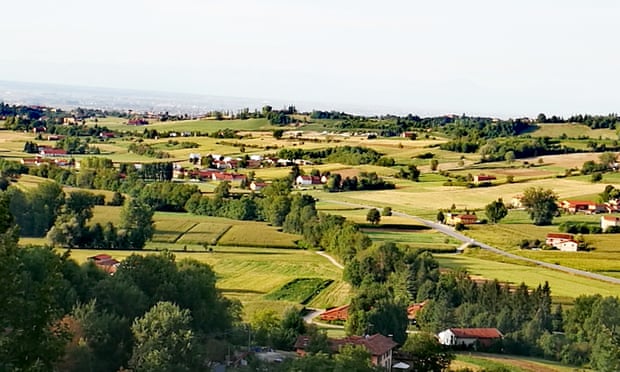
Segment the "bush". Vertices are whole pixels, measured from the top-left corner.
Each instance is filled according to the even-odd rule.
[[[466,227],[463,223],[459,222],[457,224],[456,222],[455,229],[457,231],[462,231],[466,229]]]

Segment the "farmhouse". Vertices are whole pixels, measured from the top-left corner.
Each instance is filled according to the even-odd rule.
[[[461,214],[447,213],[445,222],[449,225],[455,225],[458,223],[460,223],[464,225],[475,224],[477,221],[477,217],[476,215],[468,214]]]
[[[318,185],[322,184],[322,180],[320,176],[303,176],[301,175],[296,178],[295,182],[297,186],[305,186]]]
[[[605,204],[596,203],[591,201],[562,200],[561,204],[561,208],[566,212],[576,214],[574,213],[582,212],[588,214],[604,213],[607,209]]]
[[[553,247],[563,251],[578,251],[578,242],[575,241],[572,234],[560,233],[548,233],[546,237],[545,244]]]
[[[450,328],[441,332],[437,335],[439,340],[440,344],[448,346],[472,346],[476,344],[479,344],[487,347],[500,340],[503,338],[503,334],[496,328]]]
[[[378,334],[373,335],[359,336],[351,336],[340,339],[329,338],[328,341],[331,350],[336,353],[345,345],[359,345],[364,347],[371,355],[371,361],[373,365],[386,368],[392,367],[392,354],[393,350],[398,344],[388,337]],[[306,350],[310,342],[310,337],[301,335],[297,339],[294,346],[298,355],[302,356],[306,356]]]
[[[247,178],[246,177],[246,176],[242,174],[232,173],[216,172],[212,172],[212,180],[215,181],[226,181],[234,183],[239,183]]]
[[[39,147],[39,154],[44,157],[52,157],[65,156],[67,155],[67,151],[63,149],[58,149],[47,147]]]
[[[264,182],[260,182],[252,181],[250,185],[250,188],[251,190],[256,192],[261,190],[262,189],[268,185]]]
[[[109,255],[105,254],[99,254],[88,258],[89,261],[94,262],[94,264],[108,274],[112,275],[116,272],[120,262]]]
[[[497,179],[496,178],[496,177],[491,175],[487,175],[481,174],[473,177],[473,180],[475,184],[478,184],[484,182],[489,182]]]
[[[322,321],[346,321],[348,318],[348,310],[351,305],[344,305],[342,306],[336,307],[328,310],[324,312],[319,316]]]
[[[606,215],[601,217],[601,228],[603,232],[606,232],[608,228],[612,227],[616,227],[620,226],[620,217]]]
[[[522,204],[523,199],[523,195],[519,194],[512,197],[511,202],[511,206],[516,209],[523,208],[523,202]]]
[[[400,137],[404,138],[415,139],[417,135],[416,136],[416,132],[410,131],[406,131],[402,133],[401,133]]]
[[[420,303],[415,303],[407,307],[407,317],[411,324],[416,324],[416,320],[418,312],[428,303],[428,301],[424,301]]]

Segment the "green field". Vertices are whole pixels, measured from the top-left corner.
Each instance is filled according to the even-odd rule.
[[[380,242],[392,242],[413,248],[420,249],[426,249],[435,252],[455,252],[457,248],[461,243],[434,230],[421,232],[419,231],[389,231],[378,229],[364,229],[364,231],[373,241]]]
[[[582,136],[586,136],[593,139],[603,138],[604,139],[618,139],[618,134],[613,129],[592,129],[584,124],[566,123],[568,124],[563,123],[559,124],[539,124],[536,129],[527,133],[534,137],[547,137],[558,138],[564,134],[570,138],[576,138]]]
[[[182,244],[188,243],[191,244],[204,244],[215,245],[218,241],[232,226],[231,224],[206,222],[195,225],[185,233],[178,239],[177,243]]]
[[[273,300],[295,302],[304,305],[309,302],[324,289],[334,281],[321,278],[296,278],[288,283],[265,296],[266,299]]]
[[[296,242],[300,237],[296,235],[280,232],[277,228],[269,226],[264,223],[257,223],[251,224],[234,224],[220,239],[217,245],[228,246],[265,247],[292,248],[296,247]]]
[[[342,274],[340,270],[323,257],[311,251],[283,249],[262,249],[239,247],[216,247],[211,253],[205,252],[175,252],[177,259],[192,258],[210,264],[218,276],[217,286],[222,290],[225,296],[238,299],[244,304],[244,315],[249,318],[256,310],[267,308],[272,309],[280,313],[289,305],[299,305],[294,301],[282,301],[266,299],[267,294],[298,278],[319,278],[323,280],[333,280],[333,283],[326,288],[308,303],[308,306],[322,308],[332,307],[348,303],[350,292],[349,286],[342,282]],[[85,262],[88,257],[101,253],[107,253],[120,260],[133,253],[144,254],[155,254],[155,251],[118,251],[80,250],[74,249],[71,253],[72,257],[79,262]]]
[[[540,372],[552,372],[556,371],[560,372],[585,371],[590,371],[586,369],[568,366],[555,362],[537,358],[497,354],[493,354],[472,352],[458,352],[451,366],[452,369],[464,368],[468,368],[475,371],[486,369],[500,369],[503,371],[519,372],[523,371]]]
[[[489,279],[497,279],[502,282],[517,284],[523,282],[531,288],[543,284],[546,280],[550,284],[554,298],[557,302],[566,302],[581,295],[600,294],[606,296],[620,296],[620,285],[616,285],[561,272],[536,266],[528,266],[506,262],[494,261],[494,257],[489,254],[484,254],[485,259],[479,258],[465,254],[436,254],[436,258],[442,267],[453,269],[463,268],[471,275],[478,276]]]

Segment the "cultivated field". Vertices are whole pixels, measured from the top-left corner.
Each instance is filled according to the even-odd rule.
[[[244,315],[249,318],[256,310],[268,308],[282,313],[288,305],[299,305],[298,303],[287,301],[270,300],[266,298],[268,294],[295,279],[301,277],[312,278],[320,278],[334,281],[307,305],[314,307],[325,308],[344,304],[348,302],[349,290],[348,285],[342,282],[341,271],[323,257],[310,251],[283,249],[261,249],[242,247],[216,247],[211,253],[205,252],[175,252],[177,259],[191,258],[211,265],[218,276],[217,286],[221,289],[226,296],[238,299],[244,304]],[[122,259],[133,253],[144,254],[156,254],[156,251],[116,251],[82,250],[73,249],[71,253],[72,257],[79,262],[85,262],[87,258],[99,253],[107,253],[118,259]]]
[[[441,266],[454,269],[461,268],[466,269],[470,275],[480,276],[489,279],[497,279],[502,282],[517,284],[523,282],[530,287],[534,288],[545,281],[549,282],[555,302],[570,303],[575,298],[581,295],[589,295],[596,294],[616,296],[620,295],[620,285],[615,285],[540,267],[536,266],[527,266],[513,263],[499,262],[500,258],[494,261],[492,256],[484,254],[484,259],[478,258],[474,256],[459,254],[439,254],[435,255]]]
[[[605,139],[618,139],[618,135],[615,130],[607,129],[592,129],[586,125],[573,123],[562,123],[558,124],[539,124],[536,129],[527,133],[534,137],[548,137],[557,138],[563,135],[565,135],[570,138],[586,137],[594,139],[602,138]]]

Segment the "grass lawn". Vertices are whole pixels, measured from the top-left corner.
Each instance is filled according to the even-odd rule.
[[[523,282],[530,287],[535,287],[548,281],[551,287],[555,302],[563,302],[567,299],[573,299],[581,295],[600,294],[604,296],[620,296],[620,285],[616,285],[535,266],[528,266],[507,262],[494,261],[495,257],[488,254],[483,255],[486,259],[475,257],[475,251],[473,257],[468,254],[435,254],[436,258],[442,267],[454,269],[463,268],[471,275],[481,276],[490,279],[497,279],[502,282],[517,284]]]
[[[192,258],[211,265],[218,276],[217,286],[222,290],[225,296],[238,299],[244,304],[244,317],[250,317],[256,310],[268,308],[281,313],[288,306],[299,305],[294,301],[266,300],[265,296],[297,278],[316,278],[335,281],[310,302],[310,306],[324,308],[341,305],[348,303],[350,292],[350,287],[341,280],[342,272],[326,259],[312,251],[283,249],[264,249],[240,247],[216,247],[212,253],[202,252],[175,252],[177,259]],[[154,251],[121,251],[79,250],[72,250],[72,257],[79,262],[85,262],[87,258],[99,253],[107,253],[118,259],[122,259],[133,253],[144,254],[154,254]]]

